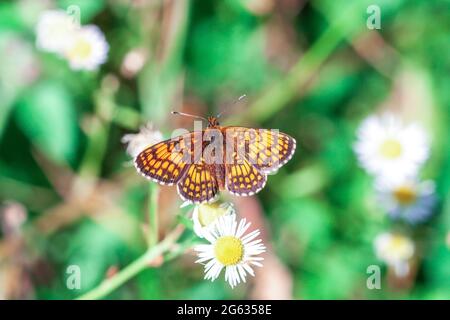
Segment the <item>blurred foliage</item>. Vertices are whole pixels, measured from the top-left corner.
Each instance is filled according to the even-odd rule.
[[[22,245],[9,250],[10,240],[3,230],[0,241],[0,274],[8,272],[1,265],[20,255],[15,268],[23,267],[30,276],[32,297],[39,299],[73,298],[97,285],[115,267],[120,269],[135,259],[145,247],[142,229],[147,203],[148,183],[136,175],[120,142],[120,137],[150,120],[167,135],[181,123],[169,113],[174,109],[204,115],[215,114],[245,92],[249,101],[229,109],[227,123],[279,129],[297,138],[298,149],[292,161],[273,176],[258,197],[263,206],[275,253],[287,267],[293,278],[293,297],[300,299],[402,298],[435,299],[450,298],[450,115],[449,40],[450,2],[419,0],[342,1],[262,0],[167,1],[85,0],[33,1],[22,0],[0,2],[0,201],[3,206],[15,201],[25,207],[28,219],[21,232]],[[423,122],[433,136],[432,155],[424,170],[424,178],[436,180],[439,200],[434,219],[418,228],[416,237],[423,257],[412,285],[405,288],[392,287],[383,275],[382,291],[366,289],[366,267],[378,263],[371,247],[374,236],[391,226],[376,204],[371,178],[358,168],[352,148],[356,128],[364,117],[385,107],[400,112],[407,118]],[[81,23],[94,23],[102,29],[110,45],[108,62],[96,72],[74,72],[59,57],[35,49],[34,26],[39,13],[49,4],[65,9],[72,4],[81,8]],[[220,279],[213,283],[203,281],[202,269],[190,255],[170,261],[161,268],[149,268],[107,297],[119,299],[205,299],[246,298],[249,291],[244,285],[232,290]],[[145,53],[146,64],[135,75],[123,70],[127,53],[137,49]],[[65,285],[66,268],[74,263],[82,269],[82,290],[68,290]],[[368,4],[378,4],[382,10],[381,30],[369,30],[366,26]],[[76,197],[90,188],[96,190],[92,199],[77,202]],[[19,298],[25,295],[5,296],[7,282],[0,282],[0,298]],[[177,212],[173,212],[163,228],[174,226]]]

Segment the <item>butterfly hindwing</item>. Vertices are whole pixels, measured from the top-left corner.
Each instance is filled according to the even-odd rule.
[[[239,161],[242,163],[228,164],[226,166],[226,170],[225,185],[228,191],[234,195],[243,196],[249,196],[254,194],[260,191],[264,187],[268,177],[253,166],[246,160],[243,161]]]
[[[194,164],[190,165],[184,177],[178,182],[177,186],[178,192],[183,199],[191,202],[198,203],[210,202],[217,196],[219,189],[218,183],[216,178],[209,168],[204,162]]]

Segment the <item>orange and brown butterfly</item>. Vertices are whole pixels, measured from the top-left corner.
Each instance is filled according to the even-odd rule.
[[[197,117],[209,121],[205,130],[190,132],[158,143],[148,147],[138,154],[134,162],[137,169],[144,177],[164,185],[177,185],[178,192],[182,199],[194,203],[213,202],[221,190],[227,190],[231,193],[238,196],[249,196],[258,192],[265,186],[268,174],[275,171],[292,158],[296,148],[296,143],[295,139],[286,134],[274,130],[229,126],[225,127],[220,126],[216,117],[208,117],[208,119]],[[173,114],[190,115],[177,112]]]

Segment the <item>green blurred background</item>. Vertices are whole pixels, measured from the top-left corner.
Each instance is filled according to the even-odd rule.
[[[72,299],[88,291],[138,257],[146,248],[143,234],[149,195],[149,183],[136,174],[120,138],[149,121],[167,136],[177,127],[192,129],[192,120],[172,117],[169,110],[181,110],[201,115],[216,114],[243,94],[248,95],[246,101],[231,109],[225,118],[227,124],[280,129],[296,138],[298,149],[292,160],[270,179],[253,204],[262,206],[264,228],[276,262],[266,264],[266,278],[256,277],[255,283],[231,290],[222,277],[213,283],[203,281],[202,266],[194,264],[194,256],[189,253],[158,266],[149,267],[106,297],[116,299],[221,299],[258,297],[254,289],[273,290],[271,298],[318,299],[384,299],[389,298],[450,299],[450,121],[450,2],[422,0],[347,1],[257,0],[173,1],[85,0],[31,1],[22,0],[0,2],[0,200],[3,228],[0,234],[0,299]],[[423,177],[436,181],[439,200],[433,220],[412,230],[420,256],[413,275],[404,281],[388,278],[386,269],[373,253],[373,239],[378,233],[395,228],[377,205],[371,178],[359,168],[352,150],[356,129],[363,118],[382,109],[401,113],[405,118],[421,121],[433,136],[431,156],[423,170]],[[64,60],[36,49],[34,28],[40,12],[48,8],[66,8],[70,5],[80,6],[82,24],[95,23],[103,31],[110,46],[108,61],[96,72],[73,72]],[[170,231],[176,223],[181,202],[172,189],[163,188],[159,195],[160,237]],[[373,263],[383,267],[382,290],[368,290],[366,268]],[[79,265],[82,273],[81,290],[69,290],[66,286],[66,267]],[[381,10],[381,30],[369,30],[366,25],[369,4],[377,4]],[[267,283],[277,283],[290,295],[280,294]],[[238,206],[241,215],[252,216],[245,210],[249,205]],[[145,61],[141,69],[132,58]]]

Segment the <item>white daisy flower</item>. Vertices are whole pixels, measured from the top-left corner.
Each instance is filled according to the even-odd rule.
[[[79,27],[73,23],[73,19],[62,10],[46,10],[40,15],[35,29],[36,35],[36,45],[39,49],[59,54],[62,54],[71,40],[74,32]]]
[[[420,182],[414,179],[410,179],[400,182],[379,182],[376,186],[378,192],[379,202],[393,219],[401,219],[413,224],[426,221],[432,214],[436,200],[434,192],[435,188],[435,185],[433,181],[426,181]]]
[[[358,137],[354,149],[362,167],[372,174],[378,179],[384,180],[399,181],[416,175],[420,167],[427,159],[429,152],[429,143],[425,131],[417,124],[404,125],[398,118],[391,114],[386,114],[382,116],[371,116],[363,122],[358,131]]]
[[[102,31],[96,25],[86,25],[73,34],[69,44],[65,48],[64,55],[73,70],[96,70],[101,64],[106,63],[109,46]]]
[[[132,157],[134,158],[142,151],[146,148],[155,144],[163,140],[163,136],[161,132],[153,129],[152,123],[148,123],[141,127],[139,133],[133,134],[127,134],[122,137],[121,142],[127,144],[126,152]]]
[[[204,238],[204,233],[209,228],[213,226],[218,217],[225,215],[235,214],[235,211],[231,203],[221,203],[223,204],[212,203],[210,204],[206,203],[204,204],[196,205],[194,209],[192,217],[194,229],[194,231],[200,238]]]
[[[409,272],[410,261],[414,255],[415,250],[415,246],[412,240],[408,237],[399,234],[387,233],[378,234],[374,241],[374,246],[375,252],[378,258],[386,263],[388,266],[393,267],[395,274],[399,277],[405,277]]]
[[[254,272],[252,266],[262,267],[261,261],[264,259],[258,256],[266,251],[266,247],[262,244],[260,239],[254,240],[260,234],[260,230],[256,230],[244,235],[250,225],[244,218],[238,224],[235,215],[224,215],[217,218],[213,228],[210,228],[204,232],[204,237],[211,243],[196,246],[194,250],[198,252],[198,258],[197,263],[205,263],[205,279],[213,281],[218,278],[223,268],[225,268],[225,280],[229,283],[232,288],[241,282],[245,282],[247,273],[254,276]]]

